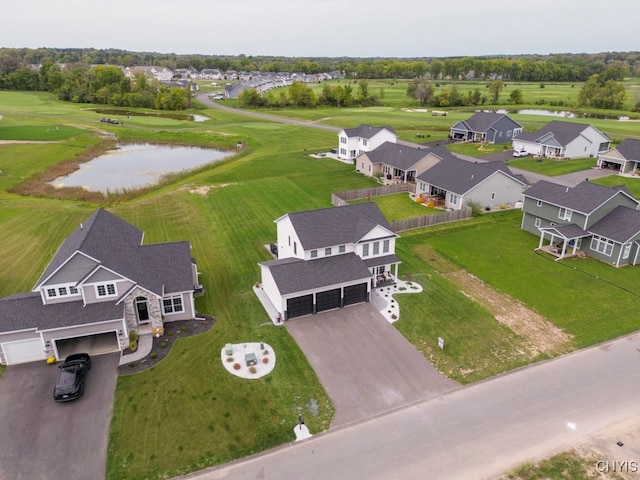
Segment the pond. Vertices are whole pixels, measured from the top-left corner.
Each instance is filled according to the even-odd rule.
[[[72,187],[81,187],[89,191],[112,192],[125,189],[135,189],[151,185],[158,182],[167,174],[183,171],[221,160],[231,156],[236,152],[197,147],[156,145],[146,143],[144,144],[129,144],[123,145],[89,161],[80,165],[79,169],[66,176],[60,177],[50,182],[55,188]]]
[[[573,112],[564,110],[533,109],[524,109],[514,110],[500,109],[495,111],[496,113],[503,114],[515,113],[527,115],[533,115],[548,116],[566,118],[587,118],[610,119],[623,121],[630,120],[629,116],[624,116],[589,113],[584,113],[579,115]]]
[[[137,116],[156,117],[167,118],[175,120],[202,122],[209,120],[209,117],[204,115],[194,114],[166,113],[144,112],[131,111],[118,109],[93,109],[97,113],[108,115],[125,116],[130,117]]]

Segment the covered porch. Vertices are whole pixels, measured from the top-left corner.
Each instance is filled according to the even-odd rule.
[[[540,238],[539,245],[537,249],[556,257],[555,261],[576,256],[577,256],[583,238],[591,236],[591,234],[574,224],[555,226],[540,228],[541,233]]]
[[[372,287],[376,288],[395,284],[398,277],[398,266],[400,261],[395,254],[381,257],[378,257],[365,260],[365,264],[371,273],[372,275]]]

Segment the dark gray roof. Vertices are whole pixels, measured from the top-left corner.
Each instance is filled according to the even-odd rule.
[[[607,187],[585,181],[580,183],[572,188],[541,180],[528,187],[523,193],[523,196],[573,210],[585,214],[589,214],[615,195],[623,194],[633,198],[626,186]]]
[[[392,166],[401,170],[408,170],[429,154],[429,149],[420,149],[390,142],[387,141],[373,150],[366,153],[371,162],[375,164],[383,164]]]
[[[159,295],[171,292],[186,291],[193,288],[193,282],[191,266],[192,261],[189,241],[142,246],[143,232],[132,225],[103,209],[98,209],[65,240],[36,284],[38,286],[77,251],[81,252],[95,259],[109,269],[134,281],[145,288]]]
[[[385,265],[391,264],[400,263],[399,258],[394,254],[389,255],[369,258],[363,260],[365,265],[369,268]]]
[[[0,299],[0,332],[6,332],[34,328],[43,330],[87,324],[112,320],[123,319],[124,309],[123,305],[117,305],[113,302],[101,302],[83,305],[82,300],[55,304],[44,305],[39,292],[13,295]]]
[[[289,258],[260,263],[269,268],[281,295],[287,295],[300,292],[325,288],[344,283],[354,282],[359,280],[366,281],[372,276],[370,272],[363,261],[354,253],[340,254],[307,261],[296,258]]]
[[[367,139],[371,138],[381,131],[386,129],[395,135],[395,131],[391,127],[387,126],[380,127],[376,127],[364,124],[362,124],[357,127],[343,130],[348,137],[354,137],[367,138]]]
[[[585,130],[591,125],[571,122],[566,122],[554,120],[548,123],[535,132],[531,133],[522,133],[518,135],[517,139],[546,144],[558,145],[563,147],[567,145],[581,134]],[[602,134],[603,135],[608,138],[606,135]]]
[[[503,118],[506,117],[514,123],[519,126],[519,124],[506,115],[490,112],[477,112],[469,118],[454,125],[454,128],[460,126],[471,132],[485,132],[491,128],[494,124]]]
[[[634,240],[640,233],[640,211],[623,206],[618,206],[608,214],[588,229],[593,234],[608,238],[620,243],[625,243]]]
[[[557,225],[548,227],[540,228],[541,231],[554,231],[557,235],[567,239],[572,239],[590,236],[590,233],[584,230],[580,227],[575,224],[568,224],[564,225]]]
[[[379,225],[393,232],[388,222],[374,201],[365,203],[291,213],[287,214],[299,238],[303,248],[307,250],[358,242],[363,236]]]
[[[510,177],[519,183],[526,184],[515,177],[509,168],[501,162],[474,163],[452,157],[439,162],[418,176],[417,179],[447,191],[462,195],[470,190],[489,177],[500,171]]]
[[[620,143],[615,149],[627,160],[631,160],[640,161],[640,140],[627,138]]]

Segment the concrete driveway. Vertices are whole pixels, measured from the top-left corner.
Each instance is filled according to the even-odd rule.
[[[286,323],[286,327],[307,357],[336,408],[331,427],[335,427],[363,419],[414,402],[433,398],[458,388],[458,384],[442,376],[413,345],[388,322],[372,304],[367,303],[291,320]]]
[[[0,480],[67,480],[104,479],[106,474],[106,460],[108,436],[116,382],[119,353],[92,357],[92,368],[87,377],[85,395],[76,401],[60,404],[54,402],[52,392],[58,373],[57,365],[47,365],[44,361],[12,366],[8,367],[0,381]]]

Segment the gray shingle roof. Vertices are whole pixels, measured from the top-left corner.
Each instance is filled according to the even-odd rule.
[[[541,180],[528,187],[523,193],[523,196],[573,210],[585,214],[590,213],[614,196],[623,193],[629,197],[633,198],[626,186],[607,187],[584,181],[572,188]]]
[[[36,284],[36,288],[75,252],[79,251],[97,260],[104,266],[132,280],[158,295],[165,293],[191,290],[193,286],[191,264],[192,260],[189,241],[142,246],[143,232],[132,225],[103,209],[98,209],[65,240]]]
[[[401,170],[408,170],[418,162],[429,154],[429,149],[420,149],[390,142],[387,141],[375,149],[366,153],[371,162],[375,164],[383,164],[392,166]]]
[[[386,129],[395,135],[395,131],[391,127],[387,126],[380,127],[376,127],[364,124],[362,124],[357,127],[343,130],[348,137],[357,137],[370,139],[371,138],[381,131]]]
[[[117,305],[113,302],[101,302],[83,305],[81,300],[77,301],[46,305],[43,304],[39,292],[13,295],[0,299],[0,332],[6,332],[34,328],[43,330],[87,324],[124,318],[124,305]]]
[[[508,117],[508,115],[489,112],[476,112],[473,116],[459,123],[469,131],[474,132],[485,132],[491,128],[494,124],[504,117]],[[516,122],[509,118],[510,120],[517,124]]]
[[[524,184],[521,180],[516,178],[508,167],[501,162],[474,163],[452,157],[447,157],[418,176],[417,179],[447,191],[462,195],[470,190],[489,177],[500,171],[517,181]]]
[[[260,263],[269,268],[281,295],[286,295],[333,286],[338,284],[370,279],[371,274],[363,261],[354,253],[341,254],[307,261],[295,258],[289,258]]]
[[[581,134],[585,130],[590,126],[586,124],[558,121],[555,120],[548,123],[535,132],[531,133],[522,133],[518,135],[517,139],[563,147],[567,145]]]
[[[557,225],[550,227],[546,227],[539,229],[546,231],[553,231],[560,236],[566,239],[572,239],[590,236],[590,233],[584,230],[575,224],[568,224],[564,225]]]
[[[640,140],[627,138],[620,143],[615,149],[627,160],[631,160],[640,161]]]
[[[366,203],[291,213],[287,214],[299,238],[303,248],[307,250],[358,242],[363,236],[379,225],[393,232],[388,222],[374,201]]]
[[[630,241],[637,237],[640,232],[640,211],[623,206],[618,206],[608,214],[588,229],[593,234],[605,237],[620,243],[625,243]]]

